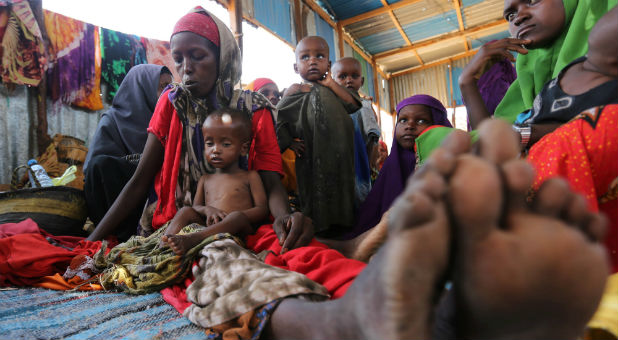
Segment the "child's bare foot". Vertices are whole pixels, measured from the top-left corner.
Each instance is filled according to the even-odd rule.
[[[583,199],[571,192],[562,180],[547,181],[541,188],[532,203],[528,204],[525,198],[533,179],[532,168],[524,161],[517,160],[517,143],[508,125],[495,119],[481,125],[479,130],[481,158],[468,155],[460,156],[455,171],[449,182],[448,204],[451,209],[455,243],[455,273],[454,282],[460,336],[480,338],[574,338],[578,336],[595,310],[600,299],[608,272],[608,265],[605,249],[597,242],[603,236],[604,220],[600,216],[589,212]]]
[[[181,256],[188,252],[188,251],[202,242],[204,238],[198,231],[193,233],[186,234],[178,235],[180,234],[170,235],[162,235],[161,239],[174,251],[174,253]]]

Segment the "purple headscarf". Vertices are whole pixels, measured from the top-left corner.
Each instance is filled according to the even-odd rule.
[[[390,155],[386,159],[377,179],[366,199],[359,209],[358,219],[354,228],[351,232],[345,235],[346,239],[352,238],[368,230],[376,225],[380,220],[383,214],[389,209],[396,197],[400,195],[404,188],[407,178],[414,172],[416,160],[416,155],[414,151],[403,149],[398,143],[394,137]],[[406,106],[417,104],[424,105],[431,109],[433,125],[439,125],[449,127],[453,127],[447,118],[447,111],[440,101],[433,97],[428,95],[414,95],[403,100],[396,106],[397,116],[398,120],[400,110]]]

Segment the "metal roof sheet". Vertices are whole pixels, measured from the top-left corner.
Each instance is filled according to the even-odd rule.
[[[358,38],[364,37],[373,34],[387,30],[396,29],[396,28],[389,14],[385,13],[380,15],[372,17],[366,20],[361,21],[347,26],[345,26],[345,30],[350,33],[353,37]]]
[[[411,41],[418,41],[423,40],[442,34],[457,31],[458,27],[457,16],[454,10],[452,10],[421,20],[413,22],[407,25],[403,26],[403,29]]]
[[[393,29],[384,31],[357,39],[361,44],[369,53],[374,54],[386,51],[404,46],[406,46],[406,43],[397,29]]]
[[[477,26],[483,24],[502,18],[502,15],[504,7],[504,0],[486,0],[479,3],[463,8],[462,14],[466,28]]]
[[[379,8],[383,6],[380,0],[352,0],[354,1],[346,0],[322,0],[317,2],[324,7],[330,10],[334,11],[334,15],[336,20],[341,20],[356,16],[363,13]]]
[[[415,51],[421,56],[424,65],[466,51],[466,41],[471,49],[477,48],[487,41],[508,36],[505,25],[493,25],[502,18],[503,0],[461,0],[461,14],[464,30],[472,29],[489,24],[490,28],[485,29],[444,41],[440,41],[442,36],[460,31],[457,13],[454,7],[454,0],[422,0],[401,4],[401,0],[385,0],[390,5],[400,3],[391,11],[408,39],[414,44],[431,42],[431,44]],[[367,52],[372,55],[384,52],[396,52],[400,47],[404,50],[394,55],[382,56],[376,60],[383,70],[391,72],[421,65],[413,50],[405,50],[408,44],[398,29],[388,10],[384,10],[372,16],[363,16],[363,19],[346,25],[343,29]],[[362,14],[384,7],[381,0],[314,0],[333,15],[336,20],[350,19]]]

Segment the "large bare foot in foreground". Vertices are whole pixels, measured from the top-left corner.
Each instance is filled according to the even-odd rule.
[[[598,241],[602,239],[605,222],[602,217],[587,210],[585,200],[570,191],[567,184],[561,180],[550,180],[542,186],[532,203],[528,204],[525,199],[533,179],[533,169],[524,161],[516,159],[519,152],[515,138],[507,124],[493,120],[481,125],[479,147],[482,158],[464,155],[459,158],[455,172],[449,182],[449,206],[451,210],[455,244],[455,272],[454,283],[456,299],[459,336],[477,338],[577,338],[594,312],[601,297],[608,272],[607,252]]]
[[[387,240],[341,299],[319,303],[302,302],[297,299],[285,299],[273,315],[267,338],[379,339],[421,339],[430,337],[431,321],[434,306],[438,297],[442,293],[449,257],[451,234],[445,204],[445,197],[447,190],[446,179],[456,167],[456,155],[464,151],[469,144],[469,138],[466,133],[458,132],[451,137],[445,147],[435,152],[424,167],[416,172],[390,210]]]

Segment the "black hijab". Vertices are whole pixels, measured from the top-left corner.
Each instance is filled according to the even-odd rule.
[[[89,151],[84,166],[85,171],[92,156],[105,155],[121,157],[132,154],[142,153],[147,137],[147,129],[158,99],[157,92],[161,73],[169,73],[168,69],[164,66],[149,64],[140,64],[131,68],[123,80],[113,100],[112,105],[100,118],[96,132],[90,144]]]

